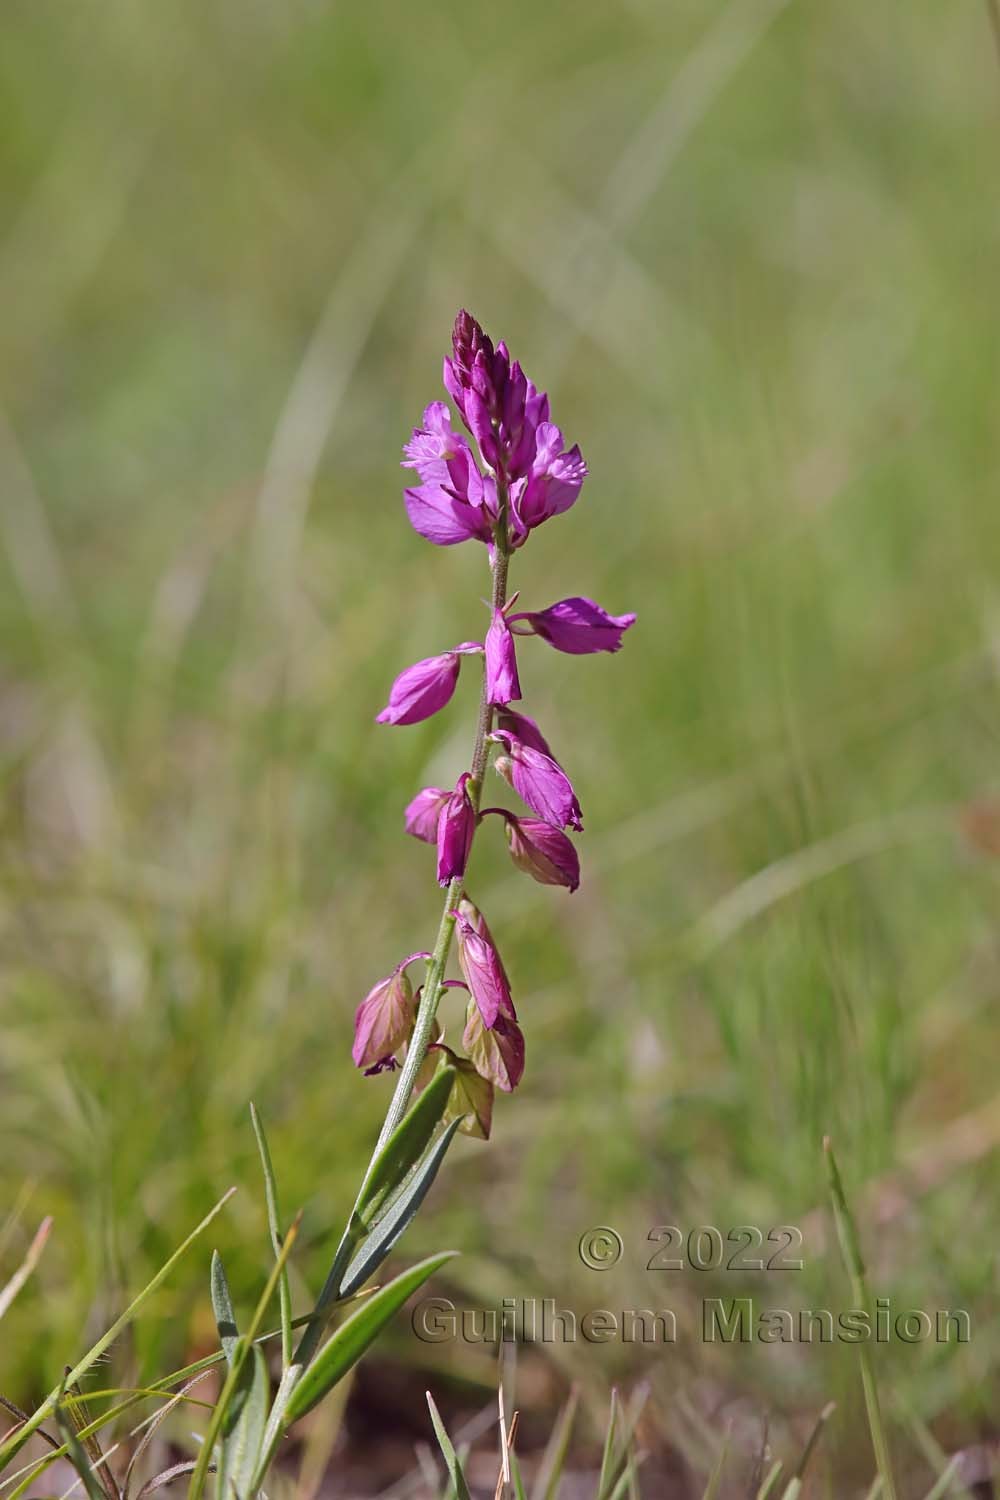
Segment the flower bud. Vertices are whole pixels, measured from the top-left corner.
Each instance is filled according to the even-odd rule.
[[[355,1065],[371,1074],[395,1067],[395,1052],[410,1038],[415,1020],[416,1002],[405,967],[412,958],[407,960],[388,977],[376,984],[359,1006],[355,1018],[355,1033],[352,1054]]]
[[[487,702],[492,705],[503,705],[522,698],[518,675],[514,640],[505,617],[500,610],[494,610],[492,621],[485,640],[485,678]]]
[[[445,886],[464,875],[476,828],[476,812],[467,791],[467,785],[470,779],[469,773],[462,773],[453,792],[441,808],[437,828],[437,848],[438,854],[437,877],[440,885]]]
[[[538,817],[559,828],[570,827],[582,831],[582,814],[571,783],[558,763],[549,756],[525,744],[509,731],[497,730],[489,738],[502,745],[508,756],[497,758],[496,768],[510,783],[524,801]]]
[[[575,847],[565,834],[548,822],[505,814],[505,832],[512,859],[516,866],[542,884],[562,886],[572,892],[578,888],[580,876],[579,860]]]
[[[485,1027],[481,1013],[476,1003],[469,1003],[463,1043],[477,1071],[504,1092],[512,1092],[523,1076],[525,1057],[524,1038],[516,1020],[501,1014],[492,1028]]]
[[[501,1014],[516,1020],[509,983],[504,967],[485,922],[470,903],[462,902],[459,910],[452,912],[456,922],[459,962],[470,992],[481,1014],[485,1027],[492,1028]],[[466,913],[471,909],[480,920],[475,926]]]

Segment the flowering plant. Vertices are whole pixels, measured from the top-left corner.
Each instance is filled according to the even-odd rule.
[[[469,766],[452,789],[432,787],[422,789],[405,810],[406,832],[437,847],[437,879],[446,892],[434,950],[412,955],[375,986],[356,1011],[354,1062],[371,1074],[394,1069],[404,1047],[405,1058],[381,1136],[383,1143],[401,1120],[411,1093],[438,1067],[455,1067],[454,1095],[444,1111],[470,1133],[488,1135],[494,1089],[512,1092],[524,1071],[525,1045],[506,972],[486,920],[464,891],[465,874],[477,828],[490,813],[501,819],[514,865],[540,882],[576,890],[580,878],[578,854],[565,829],[582,830],[582,814],[572,784],[534,720],[511,706],[523,699],[514,637],[536,635],[561,652],[578,655],[619,649],[635,615],[614,616],[586,597],[568,597],[541,610],[513,612],[518,595],[507,597],[510,557],[540,525],[574,505],[588,470],[577,445],[566,450],[561,430],[550,421],[548,397],[528,379],[503,342],[495,346],[474,318],[463,310],[453,326],[452,355],[444,360],[444,384],[470,437],[455,429],[445,402],[432,402],[405,448],[404,466],[415,470],[420,483],[404,491],[408,517],[419,534],[441,547],[475,540],[486,546],[492,575],[491,616],[484,642],[467,642],[406,668],[394,681],[378,722],[406,725],[426,719],[451,701],[464,657],[482,657],[483,688]],[[437,1037],[436,1013],[444,988],[459,983],[470,993],[463,1041],[468,1057],[460,1058]],[[495,768],[513,787],[533,816],[480,805],[491,751]],[[415,995],[406,971],[418,960],[426,961],[426,975]],[[454,938],[464,981],[444,977]]]
[[[410,666],[396,678],[378,721],[398,725],[419,723],[451,700],[464,659],[482,660],[483,684],[470,761],[453,788],[424,787],[404,811],[405,830],[436,848],[436,875],[445,895],[434,949],[410,954],[373,986],[356,1011],[352,1054],[356,1065],[370,1075],[400,1070],[385,1120],[320,1295],[308,1315],[293,1321],[287,1265],[299,1224],[282,1231],[274,1172],[261,1120],[251,1111],[262,1165],[274,1264],[255,1310],[240,1334],[221,1258],[214,1254],[210,1281],[221,1350],[159,1383],[163,1390],[183,1381],[135,1449],[121,1493],[113,1487],[95,1434],[105,1421],[73,1426],[77,1386],[222,1206],[214,1210],[56,1389],[0,1442],[0,1471],[38,1431],[53,1450],[28,1470],[34,1476],[63,1454],[77,1467],[91,1500],[128,1500],[132,1469],[160,1420],[216,1362],[226,1373],[197,1457],[152,1478],[135,1498],[189,1473],[189,1500],[199,1500],[213,1471],[220,1500],[249,1500],[258,1495],[286,1431],[344,1377],[410,1295],[449,1258],[449,1251],[432,1256],[374,1289],[366,1288],[418,1210],[457,1130],[488,1138],[496,1089],[512,1093],[525,1071],[525,1043],[504,965],[486,920],[465,891],[465,874],[477,829],[491,815],[501,821],[514,865],[541,883],[576,890],[580,879],[579,858],[566,830],[582,830],[581,809],[572,785],[535,721],[511,705],[522,701],[515,638],[533,635],[570,655],[618,650],[635,616],[613,616],[586,597],[569,597],[540,610],[514,612],[517,596],[508,596],[509,560],[539,526],[573,506],[588,470],[577,447],[565,448],[561,431],[549,419],[549,399],[527,379],[502,342],[495,347],[474,318],[462,311],[454,324],[452,356],[444,361],[444,384],[470,437],[454,429],[446,403],[432,402],[405,448],[404,466],[415,470],[419,483],[405,490],[406,511],[417,532],[439,546],[475,541],[486,546],[492,578],[490,622],[482,642],[468,641]],[[445,1042],[435,1019],[442,993],[453,986],[469,993],[461,1054]],[[526,806],[528,815],[481,805],[490,758]],[[276,1294],[280,1313],[280,1379],[272,1398],[262,1322]],[[454,940],[462,979],[445,977]],[[331,1315],[356,1303],[324,1342]],[[44,1429],[51,1417],[65,1440],[61,1443]],[[409,972],[421,963],[426,967],[415,990]]]

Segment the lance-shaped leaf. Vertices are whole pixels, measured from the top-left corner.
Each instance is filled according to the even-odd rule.
[[[236,1390],[227,1411],[223,1425],[218,1464],[218,1494],[226,1500],[247,1500],[252,1495],[267,1419],[270,1390],[265,1358],[259,1346],[254,1345],[250,1356],[243,1361]]]
[[[445,1111],[455,1078],[454,1069],[446,1068],[439,1074],[422,1094],[390,1136],[372,1163],[358,1198],[352,1218],[352,1227],[358,1232],[367,1231],[388,1199],[401,1185],[407,1174],[423,1155]]]
[[[319,1352],[294,1389],[286,1407],[286,1426],[297,1420],[316,1405],[354,1366],[384,1327],[415,1290],[457,1253],[449,1251],[440,1253],[415,1265],[361,1303],[357,1310],[345,1320]]]
[[[373,1227],[369,1236],[346,1270],[340,1292],[341,1298],[349,1297],[361,1287],[387,1257],[417,1212],[436,1175],[445,1154],[464,1117],[460,1116],[453,1120],[434,1143],[400,1193]]]
[[[231,1366],[233,1361],[233,1352],[238,1341],[239,1336],[228,1282],[222,1261],[217,1250],[213,1250],[210,1277],[211,1299],[221,1347],[227,1364]]]
[[[471,1500],[467,1482],[459,1459],[430,1392],[426,1392],[426,1398],[435,1433],[450,1479],[450,1494],[457,1500]]]

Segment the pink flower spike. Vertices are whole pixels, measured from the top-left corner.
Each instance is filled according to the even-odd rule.
[[[501,1015],[516,1020],[509,984],[503,965],[490,935],[479,932],[461,909],[451,913],[456,922],[459,961],[466,981],[486,1027],[492,1028]]]
[[[635,623],[636,615],[631,613],[616,617],[610,614],[590,599],[577,596],[562,600],[540,612],[526,612],[510,616],[510,623],[526,621],[532,631],[558,650],[570,654],[587,654],[604,651],[615,652],[621,648],[623,634]]]
[[[448,790],[434,787],[429,787],[420,791],[407,807],[404,814],[405,831],[412,836],[433,845],[437,839],[438,820],[442,809],[452,795]]]
[[[475,832],[476,814],[467,790],[470,774],[463,773],[440,811],[436,835],[438,856],[437,876],[440,886],[446,886],[454,879],[459,879],[464,875]]]
[[[496,768],[513,786],[516,792],[539,818],[559,828],[570,827],[579,831],[583,828],[581,810],[569,778],[553,758],[525,744],[509,731],[497,730],[489,738],[502,745],[508,756],[497,761]]]
[[[486,688],[487,702],[493,705],[504,705],[522,697],[518,675],[514,641],[506,619],[501,611],[494,609],[493,618],[485,640]]]

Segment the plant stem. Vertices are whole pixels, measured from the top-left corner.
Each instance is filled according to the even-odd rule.
[[[464,880],[456,877],[447,887],[436,940],[430,957],[414,1027],[403,1066],[359,1192],[363,1192],[377,1156],[405,1114],[416,1078],[431,1042],[455,926],[454,912],[461,898]],[[294,1357],[294,1364],[304,1366],[311,1361],[323,1332],[324,1321],[338,1297],[343,1276],[357,1242],[352,1233],[352,1214],[305,1332]],[[487,700],[485,660],[482,689],[467,792],[475,810],[479,811],[489,752],[488,736],[493,723],[493,707]],[[494,556],[492,566],[492,608],[497,611],[506,604],[509,555],[507,536],[507,485],[499,473],[496,480],[500,513],[494,529]]]
[[[462,895],[463,878],[456,878],[448,885],[436,940],[430,960],[411,1041],[375,1150],[379,1151],[403,1117],[417,1075],[430,1043],[455,927],[454,911]],[[471,765],[471,778],[468,788],[470,799],[478,813],[488,757],[488,736],[492,727],[493,707],[487,702],[485,666],[484,662],[483,684]],[[501,526],[497,526],[498,537],[493,566],[492,607],[500,610],[506,602],[509,553],[500,539]]]

